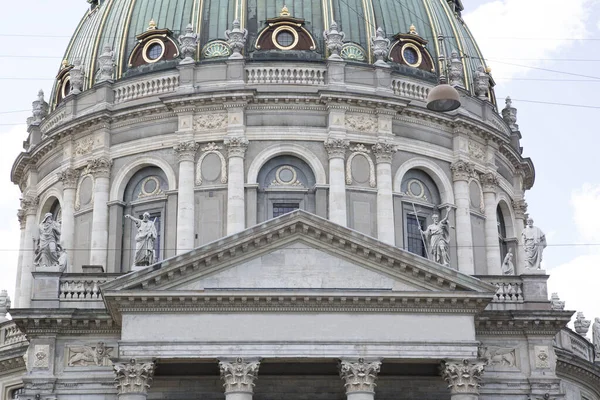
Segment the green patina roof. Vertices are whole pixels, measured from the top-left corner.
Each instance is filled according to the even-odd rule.
[[[116,55],[118,79],[128,72],[127,61],[136,43],[136,36],[147,29],[149,21],[153,18],[159,29],[169,28],[177,38],[190,22],[200,35],[200,47],[215,39],[225,39],[224,31],[231,28],[231,22],[238,17],[249,32],[248,46],[252,45],[258,33],[265,26],[266,19],[278,16],[285,4],[293,17],[305,19],[306,28],[311,32],[318,46],[317,51],[323,55],[323,42],[322,33],[334,19],[346,35],[345,40],[357,43],[370,53],[369,41],[378,27],[382,27],[389,38],[398,33],[407,33],[413,24],[419,35],[428,41],[427,48],[436,61],[438,54],[436,37],[440,34],[444,35],[447,57],[454,48],[469,57],[463,58],[466,86],[470,90],[472,73],[482,62],[479,50],[468,29],[458,14],[463,7],[458,0],[236,0],[99,0],[98,4],[85,14],[70,42],[64,57],[70,62],[80,57],[86,69],[85,89],[93,85],[97,68],[96,60],[105,45],[111,46]]]

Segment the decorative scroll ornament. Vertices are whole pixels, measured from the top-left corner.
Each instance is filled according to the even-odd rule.
[[[484,192],[495,192],[497,189],[499,182],[498,178],[496,174],[489,172],[491,173],[486,173],[481,175],[480,177],[480,181]]]
[[[376,143],[376,144],[372,146],[372,150],[375,155],[377,163],[391,163],[394,154],[398,149],[394,144],[387,142],[381,141]]]
[[[462,160],[459,160],[451,164],[451,169],[454,181],[467,181],[471,179],[475,175],[475,171],[473,165],[469,163]]]
[[[104,342],[98,342],[96,346],[72,346],[68,348],[68,359],[67,364],[69,367],[78,366],[110,366],[111,362],[109,358],[113,349],[105,346]]]
[[[561,301],[558,295],[558,293],[552,293],[550,301],[551,301],[551,309],[555,311],[563,311],[565,307],[565,301]]]
[[[345,382],[346,393],[359,392],[374,392],[376,385],[375,381],[380,370],[381,362],[377,361],[371,362],[366,362],[361,357],[357,362],[341,361],[340,366],[340,376]]]
[[[486,100],[490,85],[490,78],[489,74],[485,71],[484,67],[480,65],[477,69],[474,74],[474,81],[475,93],[481,100]]]
[[[106,157],[100,157],[95,159],[91,159],[88,163],[87,170],[96,178],[108,178],[110,175],[110,170],[112,166],[112,160]]]
[[[232,30],[226,30],[224,34],[227,39],[227,43],[231,49],[232,53],[229,57],[231,59],[240,59],[244,58],[242,52],[245,46],[248,35],[248,31],[245,29],[240,29],[240,22],[237,18],[232,22],[233,28]]]
[[[385,60],[389,52],[390,44],[390,40],[386,38],[383,30],[380,26],[379,28],[377,28],[375,37],[371,39],[371,45],[376,61],[373,65],[388,67],[388,65]]]
[[[329,138],[324,142],[324,146],[328,154],[330,159],[333,158],[344,158],[346,151],[349,147],[349,143],[347,140],[338,138]]]
[[[153,362],[141,363],[137,363],[135,359],[131,359],[129,363],[115,363],[113,366],[116,377],[115,380],[115,385],[119,395],[123,394],[132,393],[146,394],[153,379],[155,365]]]
[[[451,53],[450,62],[449,77],[451,86],[460,87],[465,87],[464,80],[464,74],[463,65],[457,50],[454,49]]]
[[[527,202],[523,199],[519,199],[521,200],[513,200],[512,203],[513,208],[515,215],[516,219],[525,219],[525,218],[527,211],[527,206],[528,208]]]
[[[518,125],[516,124],[517,120],[517,109],[514,107],[512,107],[512,99],[508,96],[505,100],[505,106],[502,111],[502,115],[503,119],[512,131],[518,131],[519,129]]]
[[[338,31],[338,27],[337,22],[333,21],[330,27],[330,29],[323,32],[323,36],[325,41],[326,46],[330,53],[329,60],[341,60],[342,58],[340,55],[343,46],[343,42],[345,35],[343,31]]]
[[[97,82],[107,81],[113,79],[115,67],[114,52],[109,44],[103,47],[103,53],[98,57],[99,73],[98,77]]]
[[[21,200],[21,209],[23,209],[26,215],[34,215],[37,213],[37,209],[39,201],[38,197],[30,196],[24,196]]]
[[[586,320],[583,312],[578,312],[576,318],[574,322],[574,327],[576,332],[581,335],[585,337],[587,334],[589,330],[591,324],[591,320]]]
[[[224,128],[227,124],[227,114],[223,113],[219,113],[217,114],[202,114],[195,117],[193,121],[193,130],[215,129]]]
[[[461,361],[447,361],[442,363],[442,375],[444,379],[447,382],[452,394],[479,394],[480,381],[484,371],[484,362],[480,361],[475,361],[463,360]]]
[[[184,35],[180,35],[178,39],[180,47],[182,60],[179,65],[192,64],[195,62],[194,58],[198,44],[198,35],[194,31],[191,23],[187,25]]]
[[[228,157],[239,157],[243,158],[247,149],[249,142],[245,137],[237,136],[239,137],[232,137],[224,139],[224,144],[227,148],[228,152]]]
[[[251,393],[253,392],[254,382],[257,378],[260,363],[258,361],[246,362],[241,358],[237,358],[234,362],[221,361],[219,364],[221,379],[224,381],[225,393],[234,392],[244,392]]]
[[[79,178],[79,171],[71,168],[66,168],[58,173],[58,180],[62,182],[64,189],[74,189],[77,187],[77,183]]]
[[[344,59],[355,61],[365,61],[366,59],[365,51],[359,46],[353,43],[345,43],[342,47],[340,52],[340,56]]]
[[[194,161],[196,152],[199,146],[196,142],[192,141],[188,141],[186,142],[182,142],[178,143],[174,146],[174,150],[178,156],[180,161]]]
[[[27,119],[27,125],[37,124],[41,123],[43,119],[47,116],[48,112],[48,103],[44,99],[44,94],[43,90],[39,90],[37,99],[32,104],[32,116]]]
[[[230,56],[232,53],[231,49],[227,43],[219,40],[215,40],[206,44],[203,49],[202,54],[203,58],[207,58],[207,59],[211,58],[226,57]]]
[[[369,155],[370,151],[364,144],[358,144],[351,148],[350,149],[351,153],[346,162],[346,184],[350,185],[353,183],[354,179],[352,172],[352,162],[355,157],[358,156],[364,157],[367,161],[369,165],[369,183],[370,187],[376,187],[376,183],[375,168],[373,161]]]
[[[377,126],[377,120],[375,116],[369,115],[345,115],[345,122],[347,127],[353,130],[359,131],[361,132],[372,133],[376,132]]]
[[[484,161],[485,159],[486,154],[484,149],[481,145],[469,139],[468,146],[469,155],[479,161]]]
[[[220,160],[221,166],[221,183],[226,184],[228,179],[227,178],[227,163],[223,154],[219,151],[223,148],[212,141],[200,149],[204,152],[200,157],[197,163],[196,180],[196,185],[201,185],[203,181],[202,174],[202,163],[204,160],[204,158],[210,154],[214,154],[218,156]]]
[[[73,63],[73,68],[69,71],[71,89],[69,94],[79,94],[83,89],[83,85],[85,76],[84,67],[80,59],[76,58]]]

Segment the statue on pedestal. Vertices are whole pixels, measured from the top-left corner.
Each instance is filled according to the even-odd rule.
[[[501,267],[503,275],[515,275],[514,266],[512,262],[513,256],[512,250],[509,250],[504,259]]]
[[[448,218],[450,207],[446,208],[446,215],[440,222],[438,213],[432,216],[433,223],[428,226],[426,230],[421,232],[427,240],[429,259],[445,266],[449,266],[450,262],[449,245],[450,236]]]
[[[540,270],[543,252],[544,248],[547,246],[545,235],[539,228],[533,225],[534,219],[528,218],[526,226],[522,233],[522,244],[523,244],[526,257],[525,262],[525,269],[533,269]]]
[[[154,248],[157,235],[157,231],[155,225],[155,220],[151,221],[149,212],[144,212],[142,219],[138,219],[130,215],[125,215],[125,218],[133,221],[137,228],[137,232],[135,237],[136,243],[134,266],[148,266],[154,264],[156,258]]]
[[[34,258],[34,265],[38,267],[54,267],[59,266],[63,270],[66,266],[66,253],[60,244],[60,237],[61,233],[60,224],[54,220],[51,213],[46,213],[39,228],[39,240],[38,238]]]
[[[600,318],[596,317],[594,322],[592,326],[592,339],[596,354],[596,360],[600,359]]]

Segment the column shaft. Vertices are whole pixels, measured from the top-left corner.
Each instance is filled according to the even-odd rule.
[[[522,233],[525,228],[525,221],[527,209],[527,203],[523,200],[514,200],[512,205],[515,215],[515,225],[514,232],[517,239],[517,259],[515,264],[516,274],[519,275],[525,272],[525,264],[526,256],[522,237]]]
[[[74,255],[74,246],[75,224],[74,212],[76,193],[76,188],[79,175],[78,171],[71,168],[66,168],[58,174],[58,179],[62,182],[63,188],[62,216],[61,229],[61,244],[67,255],[67,272],[75,272],[73,263]]]
[[[26,225],[26,217],[25,213],[23,209],[19,209],[18,213],[18,217],[20,226],[20,238],[19,251],[17,265],[17,271],[15,287],[15,291],[14,308],[19,308],[20,295],[21,287],[20,289],[21,281],[22,267],[24,248],[25,243]]]
[[[94,183],[94,203],[92,213],[91,251],[90,252],[90,265],[101,265],[105,268],[107,264],[108,230],[108,208],[107,204],[109,199],[109,178],[106,176],[96,176]]]
[[[346,140],[337,138],[328,138],[325,143],[325,147],[329,155],[329,220],[343,226],[347,226],[347,211],[345,173],[344,163],[345,153],[349,144]]]
[[[378,239],[383,242],[393,245],[395,245],[395,231],[393,207],[392,180],[391,162],[393,154],[396,150],[395,146],[385,142],[379,142],[372,147],[376,159],[377,165],[376,169],[377,175],[377,221]]]
[[[485,215],[485,237],[486,249],[487,271],[489,275],[501,275],[501,258],[498,234],[498,224],[496,210],[496,194],[489,191],[484,193]]]
[[[193,159],[181,159],[179,165],[178,199],[177,210],[177,254],[192,250],[194,248],[195,230],[194,177],[194,163]]]
[[[18,303],[20,308],[29,308],[31,303],[32,277],[34,254],[35,249],[34,240],[35,229],[36,229],[35,213],[37,209],[37,197],[35,200],[35,205],[30,206],[33,208],[26,209],[26,219],[24,240],[24,244],[22,248],[23,255],[21,269],[20,294],[20,298]]]
[[[225,139],[225,144],[228,150],[228,187],[227,210],[227,234],[230,235],[241,231],[245,229],[245,217],[244,158],[245,152],[248,146],[247,138],[240,136]]]
[[[454,183],[454,193],[456,209],[456,236],[458,267],[459,271],[469,274],[474,274],[475,270],[474,266],[473,247],[470,207],[469,180],[474,172],[472,165],[463,161],[456,161],[451,167],[453,173]]]

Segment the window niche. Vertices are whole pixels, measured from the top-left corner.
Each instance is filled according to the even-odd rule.
[[[157,239],[155,242],[155,249],[156,261],[160,261],[164,258],[165,240],[166,213],[167,197],[165,193],[168,189],[167,177],[159,167],[146,167],[135,173],[126,186],[124,194],[124,206],[123,215],[129,214],[136,218],[141,219],[146,211],[150,214],[150,220],[154,221],[157,232]],[[129,270],[133,264],[135,255],[135,243],[136,229],[134,224],[122,218],[123,230],[122,253],[121,261],[122,269],[125,271]]]
[[[315,214],[315,187],[316,181],[313,173],[308,164],[298,158],[286,155],[276,157],[266,162],[261,169],[258,175],[257,212],[257,221],[262,222],[282,215],[297,209],[301,209]]]

